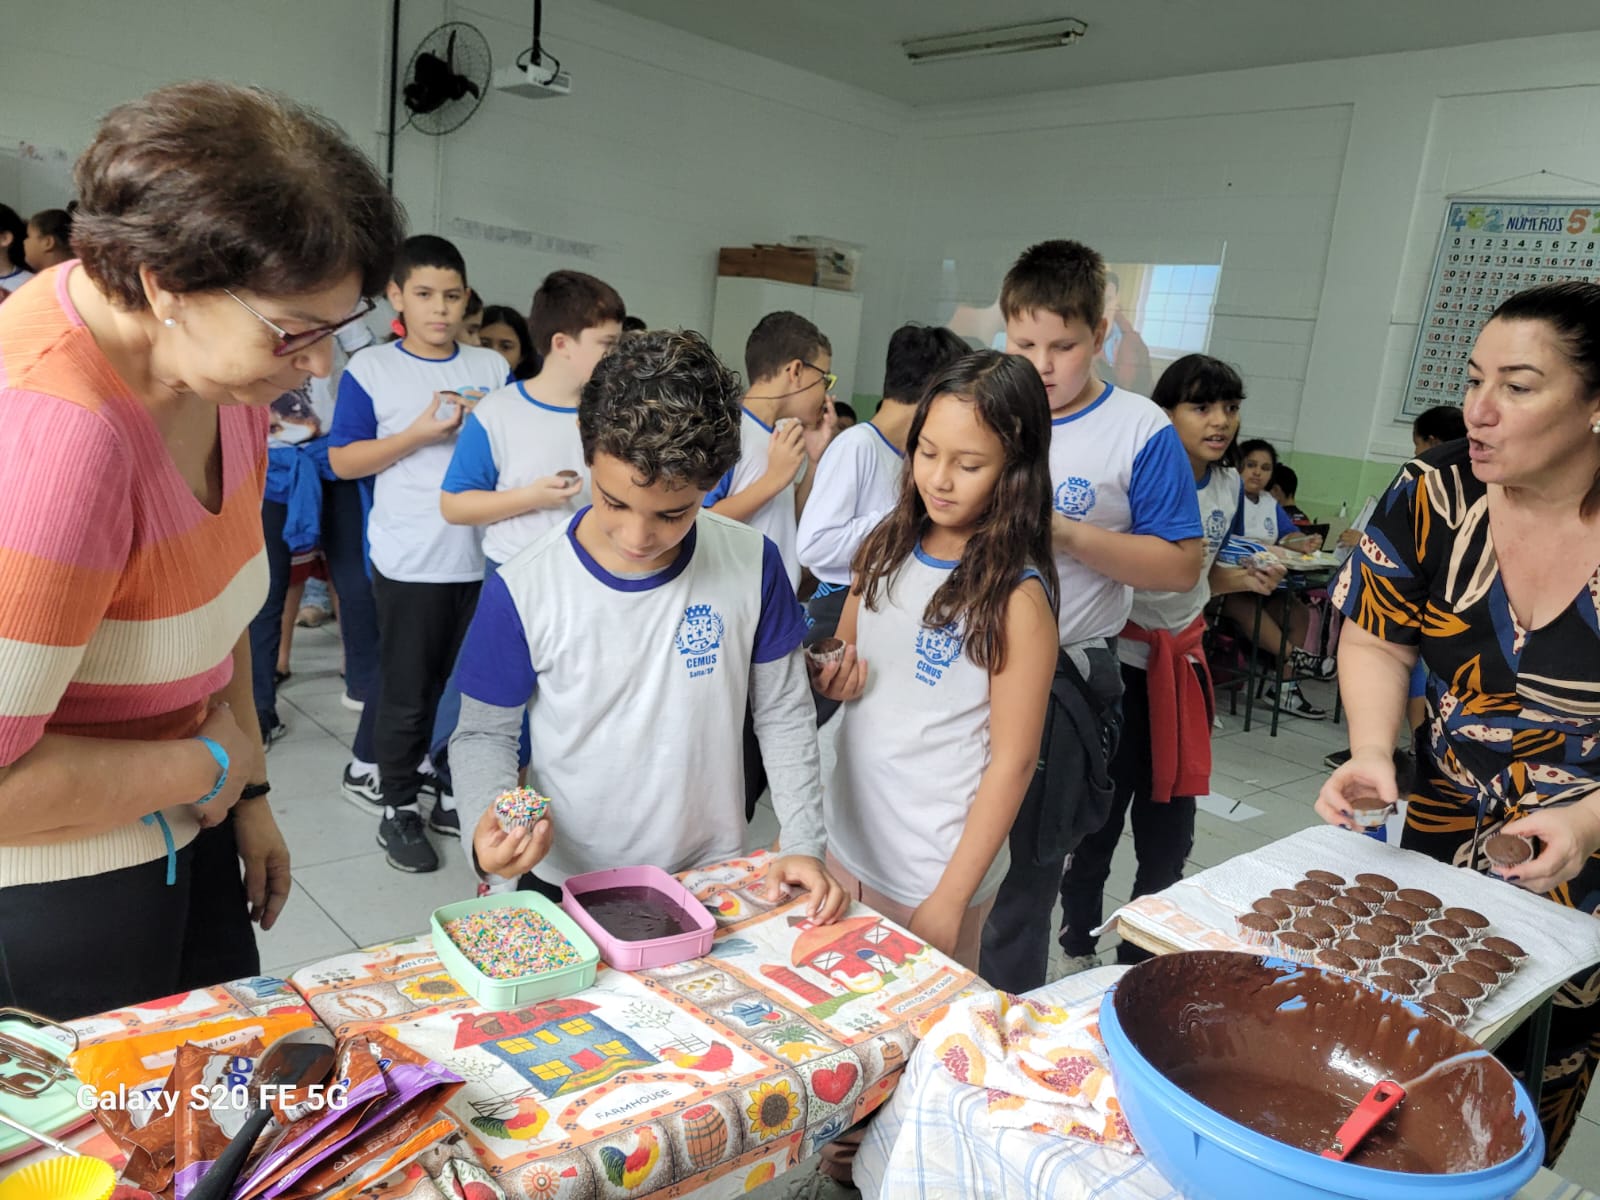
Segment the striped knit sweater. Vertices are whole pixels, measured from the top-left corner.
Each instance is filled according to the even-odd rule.
[[[193,737],[206,716],[208,699],[232,678],[232,649],[265,598],[267,571],[260,518],[268,413],[232,406],[219,409],[224,498],[220,513],[211,514],[195,499],[170,456],[151,417],[102,354],[67,296],[70,263],[42,274],[0,307],[0,750],[0,766],[17,762],[47,733],[138,741]],[[93,875],[158,859],[167,853],[161,822],[146,822],[142,811],[128,811],[126,823],[85,837],[82,824],[11,845],[0,828],[0,887]],[[198,829],[189,796],[174,796],[162,814],[178,847],[192,840]]]

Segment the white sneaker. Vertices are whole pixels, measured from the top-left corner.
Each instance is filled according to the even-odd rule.
[[[1096,968],[1101,964],[1098,954],[1067,956],[1063,962],[1064,969],[1062,973],[1062,978]]]
[[[340,699],[342,706],[348,710],[358,713],[363,713],[366,702],[353,698],[347,690],[341,694]]]
[[[1314,705],[1305,697],[1297,683],[1291,681],[1279,685],[1278,705],[1281,713],[1311,720],[1325,720],[1328,715],[1327,711]]]

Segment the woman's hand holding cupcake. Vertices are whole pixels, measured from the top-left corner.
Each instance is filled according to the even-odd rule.
[[[1504,826],[1502,833],[1530,840],[1536,852],[1527,862],[1495,870],[1502,877],[1532,892],[1544,894],[1575,878],[1589,857],[1600,850],[1600,791],[1591,793],[1571,803],[1538,808]]]

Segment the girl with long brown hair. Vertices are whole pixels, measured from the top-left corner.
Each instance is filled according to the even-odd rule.
[[[1025,359],[984,351],[961,359],[930,380],[908,432],[911,469],[904,474],[897,506],[865,540],[854,562],[852,591],[839,624],[844,659],[817,670],[816,689],[846,704],[839,734],[837,765],[825,795],[831,870],[852,894],[975,970],[984,922],[1008,865],[1007,837],[1035,768],[1057,649],[1057,584],[1050,546],[1049,408],[1041,379]]]

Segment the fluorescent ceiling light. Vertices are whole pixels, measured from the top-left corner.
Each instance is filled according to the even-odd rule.
[[[901,43],[902,50],[912,63],[924,63],[972,57],[1006,54],[1068,46],[1085,36],[1087,26],[1083,21],[1071,18],[1060,20],[986,29],[912,40]]]

